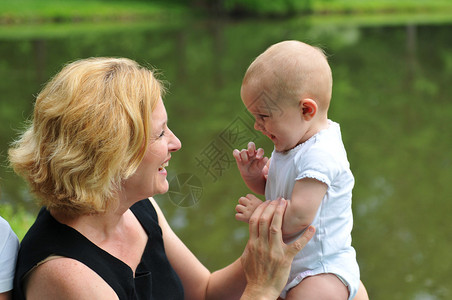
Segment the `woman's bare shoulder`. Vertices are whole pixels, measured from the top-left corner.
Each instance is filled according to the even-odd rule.
[[[35,267],[27,277],[25,286],[26,290],[27,299],[65,299],[69,300],[76,299],[119,299],[114,291],[98,274],[82,263],[73,259],[65,257],[58,257],[44,262]]]

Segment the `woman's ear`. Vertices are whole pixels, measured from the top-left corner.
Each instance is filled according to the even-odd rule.
[[[303,119],[307,121],[311,120],[316,114],[318,109],[317,103],[312,99],[308,98],[307,98],[300,100],[300,104],[299,102],[300,108],[300,113]]]

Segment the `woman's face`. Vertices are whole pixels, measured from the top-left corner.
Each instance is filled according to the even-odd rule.
[[[167,172],[165,168],[168,164],[171,157],[171,153],[180,149],[181,145],[179,140],[167,126],[167,114],[162,99],[159,100],[151,115],[151,121],[152,125],[151,130],[151,137],[143,159],[136,172],[123,183],[123,191],[125,191],[128,199],[132,199],[139,200],[156,195],[157,194],[167,193],[169,185],[167,179]]]

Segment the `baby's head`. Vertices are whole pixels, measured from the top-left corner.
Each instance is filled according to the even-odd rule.
[[[322,50],[298,41],[283,41],[272,46],[254,60],[248,69],[243,80],[241,91],[241,97],[246,107],[255,117],[255,129],[260,131],[270,138],[273,142],[277,151],[286,151],[305,141],[319,131],[327,126],[327,114],[332,92],[332,74],[325,55]]]
[[[332,89],[332,73],[326,57],[322,50],[299,41],[290,40],[292,41],[284,41],[273,45],[255,59],[248,69],[243,80],[242,87],[242,97],[244,89],[255,94],[255,98],[264,91],[276,104],[289,104],[293,103],[297,105],[301,99],[308,98],[314,100],[318,107],[317,113],[326,117],[331,97]]]

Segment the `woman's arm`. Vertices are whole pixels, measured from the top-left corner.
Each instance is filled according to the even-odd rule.
[[[12,299],[12,295],[11,291],[7,291],[7,292],[0,293],[0,300],[8,300]]]
[[[24,286],[27,300],[39,300],[43,299],[50,300],[69,300],[92,299],[103,299],[107,300],[114,299],[119,299],[114,291],[103,279],[87,266],[76,260],[64,257],[60,257],[48,261],[36,267],[28,276]]]
[[[185,299],[239,299],[245,289],[246,283],[246,279],[239,259],[230,265],[222,269],[212,273],[201,263],[176,235],[172,230],[156,202],[151,197],[151,201],[157,212],[159,219],[159,224],[162,229],[165,248],[166,253],[171,264],[180,278],[184,288]]]

